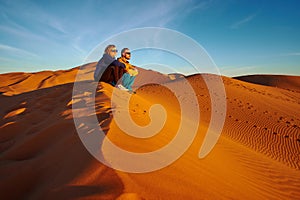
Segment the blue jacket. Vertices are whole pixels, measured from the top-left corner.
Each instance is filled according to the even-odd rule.
[[[100,77],[100,75],[102,75],[108,66],[115,66],[123,68],[125,68],[125,64],[122,63],[117,60],[109,55],[105,53],[102,58],[98,61],[94,74],[94,79],[95,81],[99,81]]]

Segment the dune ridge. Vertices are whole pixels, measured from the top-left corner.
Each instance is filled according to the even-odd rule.
[[[300,92],[300,83],[299,78],[298,76],[284,75],[268,75],[262,74],[260,75],[251,75],[234,77],[234,79],[240,80],[252,83],[268,86],[277,87],[284,89],[290,90],[294,90]]]
[[[156,84],[149,84],[137,89],[137,94],[131,96],[129,111],[132,118],[137,124],[146,125],[149,121],[149,107],[157,103],[165,106],[168,116],[164,127],[156,136],[145,139],[137,139],[130,137],[117,126],[112,115],[113,107],[110,100],[115,88],[105,83],[99,83],[94,103],[90,101],[90,93],[86,92],[72,100],[73,84],[78,67],[67,71],[28,73],[13,73],[0,75],[1,82],[0,89],[1,116],[0,129],[0,195],[1,199],[136,199],[300,199],[300,164],[299,160],[300,144],[300,117],[298,112],[300,107],[300,94],[295,90],[289,90],[250,83],[226,77],[222,77],[226,91],[227,110],[224,128],[218,143],[210,154],[203,159],[198,159],[198,153],[211,119],[211,109],[209,91],[202,77],[215,78],[212,74],[193,75],[186,78],[195,90],[200,110],[199,130],[193,143],[183,155],[171,165],[154,172],[142,174],[126,173],[112,169],[99,162],[86,150],[78,136],[73,120],[72,104],[80,104],[81,117],[89,117],[88,107],[95,106],[97,118],[107,138],[124,149],[135,152],[149,152],[163,147],[173,138],[179,121],[180,111],[177,98],[163,86]],[[166,75],[142,69],[135,86],[136,88],[144,77],[161,83],[180,87],[182,78],[172,80]],[[90,81],[95,63],[83,66],[85,79],[82,83],[88,86],[95,86],[96,82]],[[122,93],[117,97],[121,99],[127,97],[128,93]],[[189,93],[183,98],[189,102]],[[109,152],[102,151],[104,156],[108,156]],[[95,130],[86,130],[88,134]]]

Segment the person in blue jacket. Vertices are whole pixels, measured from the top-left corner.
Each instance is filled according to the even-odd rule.
[[[124,64],[120,62],[115,58],[117,54],[118,50],[117,50],[115,45],[108,45],[105,49],[103,56],[98,62],[94,73],[94,80],[98,82],[100,81],[105,82],[117,87],[122,90],[128,90],[121,84],[117,84],[119,80],[123,75],[125,72],[125,64]]]

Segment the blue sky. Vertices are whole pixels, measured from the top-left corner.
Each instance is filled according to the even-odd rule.
[[[0,0],[0,73],[16,71],[34,71],[68,69],[82,64],[91,51],[99,44],[115,34],[135,28],[150,27],[161,27],[176,30],[190,37],[202,45],[217,65],[221,73],[228,76],[234,76],[248,74],[285,74],[300,75],[300,2],[296,0],[292,1],[270,0],[253,1],[239,0],[213,0],[201,1],[194,0],[178,1],[174,0],[164,1],[142,1],[138,0],[116,1],[98,1],[94,0],[74,1],[13,0]],[[139,65],[148,65],[141,60],[150,62],[149,52],[143,53],[133,52],[132,63]],[[164,60],[170,59],[169,65],[181,72],[186,73],[184,63],[166,56],[157,56]],[[99,59],[103,53],[99,52]]]

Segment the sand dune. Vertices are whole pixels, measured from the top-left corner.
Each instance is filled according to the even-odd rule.
[[[245,76],[235,77],[235,79],[236,79],[252,83],[281,88],[290,90],[294,90],[300,92],[300,81],[298,76],[277,75],[247,75],[249,76]]]
[[[137,153],[153,151],[163,147],[173,139],[177,131],[181,113],[177,99],[166,87],[156,84],[148,84],[137,89],[137,94],[130,96],[129,112],[133,120],[142,127],[150,122],[149,109],[154,104],[160,104],[164,106],[168,117],[162,130],[155,136],[143,139],[128,136],[118,126],[112,114],[115,105],[110,102],[115,89],[104,82],[98,86],[95,103],[90,101],[90,93],[86,92],[72,101],[73,84],[78,67],[67,71],[28,73],[13,73],[0,75],[0,102],[2,106],[0,113],[0,199],[7,199],[300,199],[300,161],[300,117],[298,112],[300,108],[300,93],[294,89],[286,90],[286,81],[277,81],[277,87],[253,84],[226,77],[222,77],[226,91],[227,107],[226,119],[223,131],[217,144],[209,155],[203,159],[198,159],[198,153],[211,119],[210,94],[202,77],[212,78],[216,75],[194,75],[186,78],[195,90],[200,108],[199,128],[193,143],[179,159],[169,166],[157,171],[139,174],[122,172],[108,167],[99,162],[86,150],[79,137],[73,121],[72,106],[77,103],[81,112],[81,117],[89,117],[91,113],[87,113],[87,108],[95,106],[97,118],[108,139],[123,149]],[[140,69],[140,75],[135,84],[135,88],[147,78],[148,83],[155,81],[180,88],[183,79],[172,80],[167,76],[153,71]],[[90,81],[95,62],[84,66],[83,84],[92,87],[97,83]],[[110,152],[106,151],[104,139],[102,153],[106,159]],[[118,97],[120,101],[128,97],[128,93],[121,93]],[[192,99],[188,93],[183,99],[188,102]],[[292,81],[300,81],[300,77],[292,77]],[[89,134],[95,130],[85,130]]]
[[[69,70],[51,71],[45,71],[33,73],[28,73],[18,72],[14,73],[0,74],[0,92],[6,96],[10,96],[40,89],[47,88],[55,86],[69,83],[73,83],[78,72],[79,66]],[[142,75],[138,76],[137,77],[134,85],[135,87],[141,85],[142,82],[157,82],[161,83],[169,81],[170,79],[168,76],[155,71],[138,68]],[[95,62],[80,66],[80,80],[83,81],[89,80],[93,80],[93,73],[95,69],[96,64]]]

